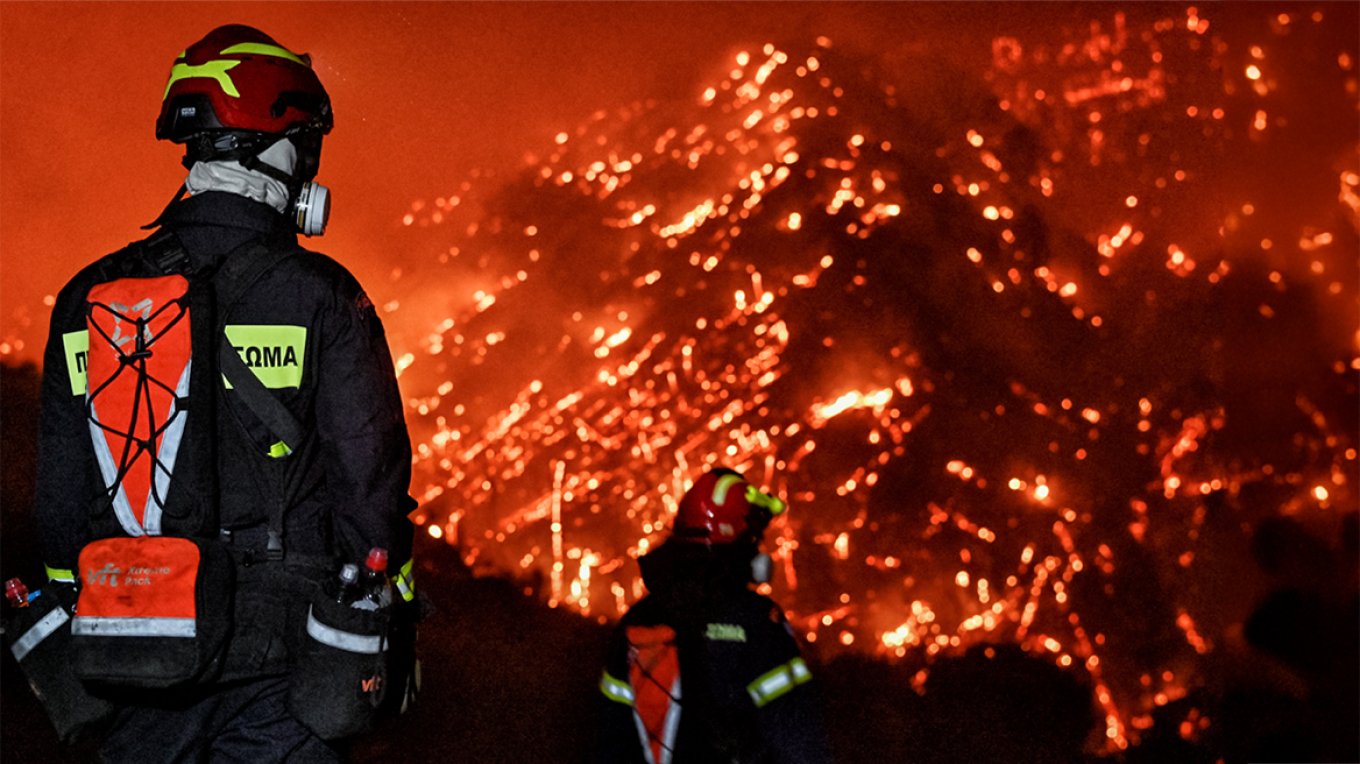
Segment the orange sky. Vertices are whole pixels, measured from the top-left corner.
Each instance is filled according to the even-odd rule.
[[[526,153],[546,149],[556,133],[583,124],[599,109],[618,109],[640,99],[693,96],[685,89],[709,76],[739,47],[828,36],[840,47],[872,52],[880,62],[910,62],[927,50],[979,73],[989,63],[996,35],[1030,38],[1062,27],[1083,28],[1096,15],[1118,12],[1181,15],[1194,3],[880,2],[28,2],[0,0],[0,359],[37,360],[45,339],[49,300],[81,266],[144,235],[138,227],[154,219],[182,182],[181,148],[154,140],[154,124],[171,61],[182,50],[221,23],[256,25],[293,50],[310,53],[335,105],[336,129],[327,139],[318,181],[332,188],[333,212],[327,235],[305,242],[348,265],[379,303],[394,298],[388,276],[403,216],[413,201],[453,193],[475,168],[505,173],[518,165]],[[1295,190],[1272,167],[1252,178],[1268,188]],[[1217,15],[1256,19],[1263,5],[1234,4],[1234,12]],[[1354,18],[1354,5],[1321,3],[1340,14],[1341,30]],[[1300,98],[1305,89],[1290,86],[1278,98]]]
[[[0,342],[8,344],[7,360],[37,360],[46,334],[47,300],[83,265],[142,236],[139,226],[155,218],[183,179],[179,147],[154,140],[154,123],[173,56],[221,23],[256,25],[291,49],[311,53],[336,108],[336,129],[328,136],[319,181],[332,188],[333,212],[327,235],[307,243],[348,264],[378,300],[383,298],[384,266],[368,253],[385,250],[411,200],[450,192],[474,168],[510,170],[525,152],[546,146],[554,133],[584,122],[595,109],[619,107],[639,98],[665,94],[665,83],[684,84],[716,65],[728,47],[817,34],[853,37],[878,50],[909,44],[927,16],[935,29],[957,12],[949,5],[798,3],[309,2],[286,3],[18,2],[0,1]]]

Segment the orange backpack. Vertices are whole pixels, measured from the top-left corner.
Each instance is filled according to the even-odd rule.
[[[676,634],[671,627],[664,625],[652,626],[629,626],[626,633],[630,648],[630,682],[635,695],[634,708],[648,764],[670,764],[681,714],[681,686],[679,657],[675,642]]]
[[[158,688],[208,678],[225,645],[231,619],[234,566],[229,553],[212,538],[190,538],[215,533],[216,511],[212,492],[175,486],[175,467],[186,447],[186,429],[203,441],[204,433],[188,430],[192,376],[213,374],[213,363],[193,357],[195,338],[204,338],[202,324],[211,328],[211,292],[204,283],[195,287],[181,271],[188,257],[172,234],[162,232],[105,261],[111,279],[91,287],[86,298],[87,334],[85,351],[74,355],[84,365],[86,409],[93,449],[106,492],[100,509],[111,509],[121,533],[88,543],[79,556],[80,598],[71,624],[73,669],[84,680],[107,684]],[[211,422],[211,405],[199,397],[200,421]]]

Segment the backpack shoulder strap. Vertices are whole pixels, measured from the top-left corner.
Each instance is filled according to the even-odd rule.
[[[251,286],[265,274],[286,260],[303,252],[302,248],[295,244],[273,246],[255,241],[227,255],[214,277],[214,281],[223,318]]]
[[[218,361],[220,369],[244,403],[278,440],[271,448],[269,456],[276,458],[286,457],[302,444],[304,428],[281,401],[268,391],[260,380],[245,364],[225,333],[225,323],[231,309],[257,280],[278,264],[302,251],[299,247],[277,248],[258,242],[227,257],[214,279],[218,297]],[[284,503],[281,499],[270,513],[267,552],[271,558],[283,558]]]
[[[245,403],[279,440],[271,450],[271,456],[285,456],[301,444],[303,427],[281,402],[266,390],[263,384],[247,367],[225,335],[225,322],[231,309],[254,283],[275,266],[301,251],[297,246],[283,249],[256,243],[240,251],[229,255],[215,277],[219,308],[219,361],[222,371]]]
[[[139,250],[140,255],[147,265],[164,274],[175,273],[184,273],[188,268],[190,259],[186,249],[172,230],[163,228],[147,238],[132,245]]]
[[[246,366],[229,341],[223,336],[218,359],[222,371],[242,400],[279,440],[271,448],[270,455],[276,458],[286,456],[302,442],[302,426],[285,406],[267,390],[262,382]]]

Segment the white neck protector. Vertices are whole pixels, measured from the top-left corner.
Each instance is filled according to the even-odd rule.
[[[268,205],[280,212],[285,212],[290,200],[288,188],[284,183],[261,173],[247,169],[236,161],[203,161],[194,164],[185,180],[185,186],[190,196],[209,191],[221,191],[236,194]],[[278,141],[258,156],[259,160],[292,175],[297,165],[297,152],[290,140],[285,138]]]

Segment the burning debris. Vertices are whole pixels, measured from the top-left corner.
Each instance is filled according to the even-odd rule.
[[[659,543],[689,479],[716,464],[736,468],[792,505],[766,538],[777,565],[772,589],[805,639],[826,654],[848,649],[920,664],[919,683],[929,682],[929,657],[984,643],[1012,643],[1090,679],[1111,752],[1137,742],[1158,711],[1199,685],[1206,661],[1240,630],[1263,584],[1244,581],[1255,530],[1283,515],[1330,534],[1357,508],[1356,351],[1358,172],[1353,131],[1357,98],[1354,41],[1341,48],[1322,13],[1149,8],[1114,14],[1044,40],[997,38],[986,77],[973,81],[924,59],[876,70],[827,41],[741,50],[687,99],[604,110],[527,161],[522,173],[491,193],[465,182],[456,194],[415,202],[403,221],[427,260],[407,267],[408,296],[389,306],[417,452],[417,523],[459,549],[469,564],[512,574],[549,602],[603,620],[619,615],[644,592],[634,559]],[[1180,726],[1187,740],[1211,725],[1197,708]]]

